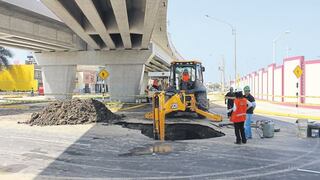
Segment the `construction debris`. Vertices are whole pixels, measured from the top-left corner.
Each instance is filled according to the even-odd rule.
[[[83,100],[79,99],[71,99],[73,100],[57,101],[52,103],[47,106],[40,112],[32,113],[30,121],[25,122],[26,124],[42,126],[55,125],[64,125],[87,124],[92,123],[101,122],[109,124],[112,124],[119,121],[122,117],[111,112],[104,104],[99,101],[92,99],[87,99]]]

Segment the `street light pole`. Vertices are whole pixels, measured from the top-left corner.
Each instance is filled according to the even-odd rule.
[[[234,65],[235,77],[234,75],[235,79],[234,78],[236,84],[237,79],[237,47],[236,42],[237,44],[236,35],[236,30],[235,26],[231,24],[228,22],[212,17],[208,15],[206,15],[204,16],[210,19],[224,24],[229,26],[230,27],[232,31],[232,35],[234,36]]]
[[[218,69],[219,69],[220,72],[221,70],[221,91],[224,92],[225,90],[225,63],[224,56],[222,56],[221,59],[221,63]]]
[[[277,36],[276,37],[272,42],[273,42],[273,64],[276,63],[276,42],[285,35],[289,34],[291,32],[288,30],[282,33]]]
[[[232,32],[234,36],[234,64],[235,78],[235,84],[236,86],[237,76],[237,47],[236,43],[237,45],[236,40],[236,29],[234,28],[233,27]]]

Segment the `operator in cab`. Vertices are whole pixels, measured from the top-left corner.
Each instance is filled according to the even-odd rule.
[[[190,79],[190,77],[188,69],[184,69],[183,73],[182,73],[180,86],[181,88],[179,89],[183,90],[187,90],[189,85]]]

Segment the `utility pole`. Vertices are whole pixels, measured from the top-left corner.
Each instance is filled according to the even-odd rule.
[[[233,25],[232,28],[232,33],[234,36],[234,65],[235,79],[235,83],[237,80],[237,47],[236,42],[237,44],[236,39],[236,29]]]
[[[237,44],[236,35],[236,29],[234,25],[229,23],[229,22],[213,17],[209,16],[210,15],[206,15],[204,16],[210,19],[224,24],[230,27],[232,31],[232,35],[234,36],[234,74],[235,72],[234,76],[235,80],[234,78],[235,84],[237,80],[237,47],[236,42]]]
[[[221,71],[221,91],[224,92],[225,90],[225,60],[223,55],[221,58],[221,63],[219,67],[219,71]]]
[[[289,51],[291,51],[291,48],[288,46],[287,45],[286,52],[286,58],[290,57],[289,56]]]

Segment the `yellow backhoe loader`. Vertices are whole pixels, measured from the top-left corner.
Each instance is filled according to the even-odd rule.
[[[222,116],[220,115],[209,112],[209,103],[207,97],[207,93],[206,88],[203,82],[203,73],[205,69],[200,62],[196,61],[175,61],[171,63],[170,71],[169,88],[165,91],[155,93],[153,97],[153,111],[145,114],[145,118],[153,120],[154,139],[159,140],[165,140],[165,120],[166,116],[172,115],[178,112],[192,112],[197,114],[201,118],[206,118],[210,120],[218,122],[222,121]]]

